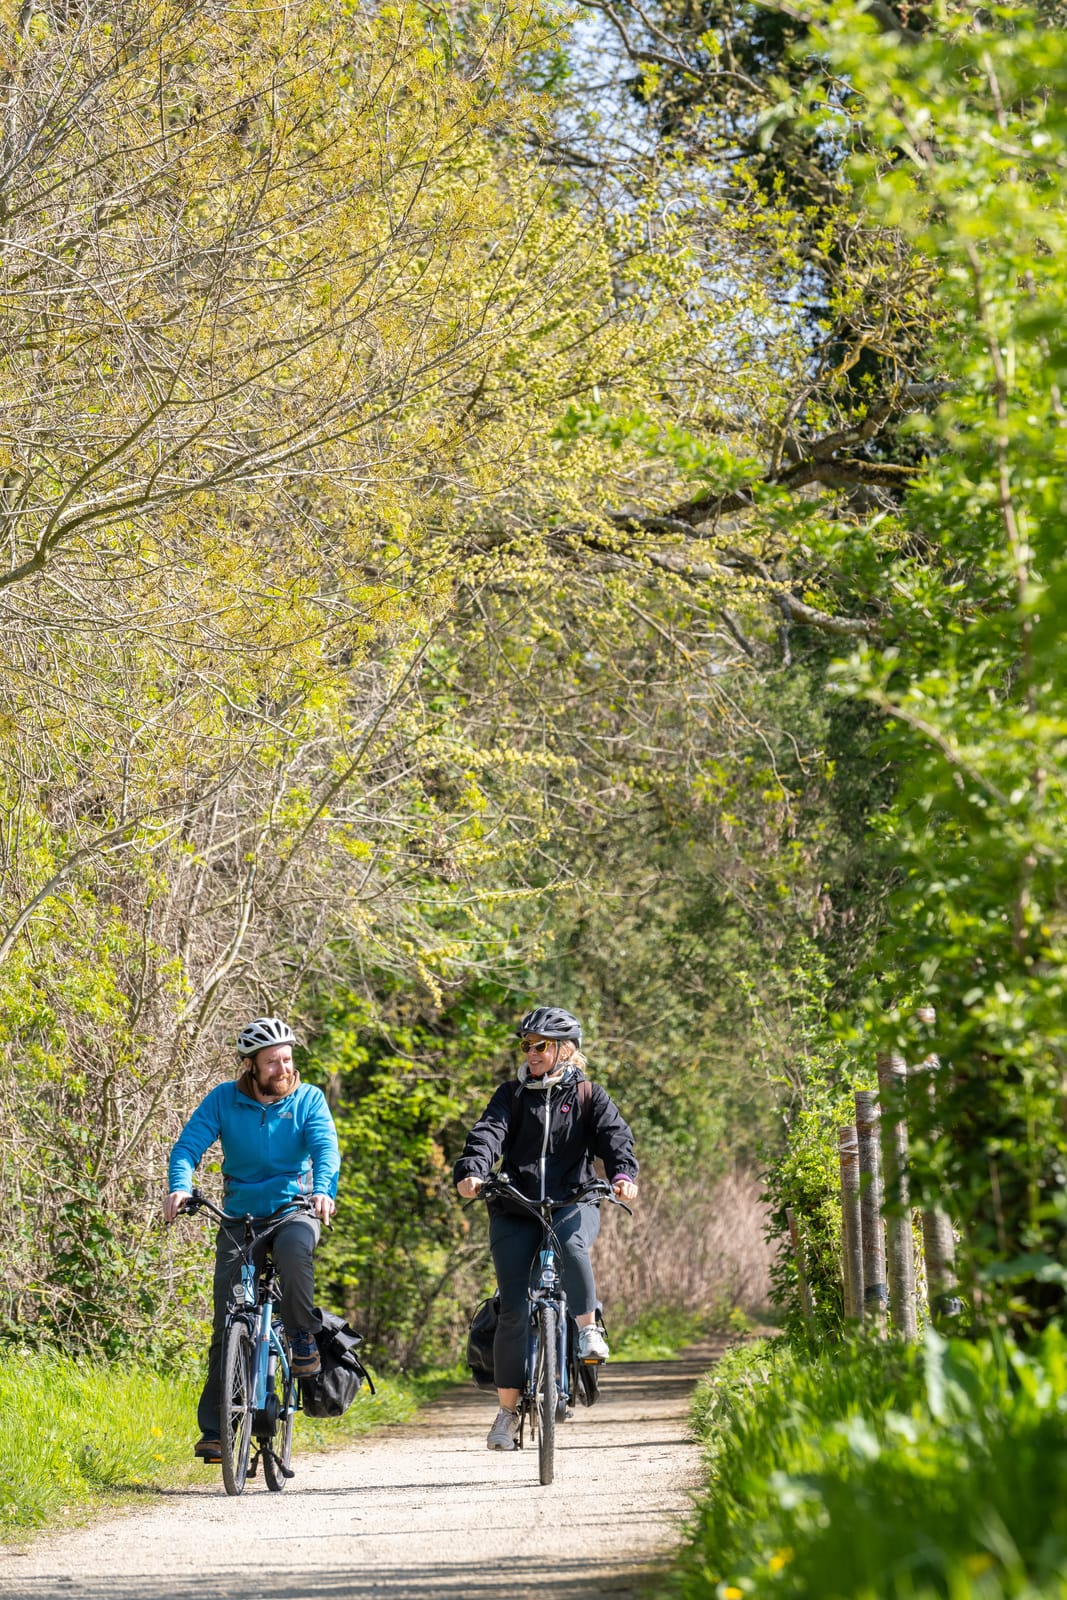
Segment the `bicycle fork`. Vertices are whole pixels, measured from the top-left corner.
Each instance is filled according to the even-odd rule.
[[[269,1268],[265,1278],[266,1296],[257,1308],[254,1269],[242,1269],[242,1285],[246,1304],[255,1308],[256,1313],[252,1326],[253,1334],[252,1431],[257,1447],[256,1454],[249,1466],[248,1477],[255,1477],[259,1459],[265,1452],[269,1453],[278,1471],[287,1479],[292,1479],[294,1472],[284,1464],[273,1449],[273,1439],[281,1419],[275,1382],[278,1364],[282,1365],[283,1393],[289,1394],[290,1371],[283,1347],[273,1327],[273,1301],[269,1293],[271,1276]]]
[[[555,1262],[555,1252],[548,1247],[539,1251],[539,1272],[536,1286],[529,1293],[529,1330],[527,1360],[527,1377],[520,1409],[520,1424],[517,1442],[522,1449],[524,1426],[527,1416],[533,1417],[536,1412],[532,1392],[536,1379],[539,1341],[537,1310],[541,1301],[550,1300],[555,1304],[557,1316],[556,1339],[557,1409],[564,1413],[573,1402],[568,1388],[569,1378],[567,1356],[567,1303]]]
[[[567,1300],[555,1264],[555,1255],[551,1249],[543,1249],[541,1253],[541,1282],[555,1301],[557,1313],[557,1358],[556,1362],[558,1397],[565,1407],[573,1402],[569,1392],[569,1365],[567,1360],[568,1322]]]

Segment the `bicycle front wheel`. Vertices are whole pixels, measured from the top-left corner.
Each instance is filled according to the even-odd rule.
[[[247,1479],[252,1437],[254,1390],[253,1380],[254,1346],[251,1331],[246,1322],[238,1319],[231,1322],[225,1336],[222,1365],[222,1410],[221,1423],[222,1474],[226,1492],[231,1495],[241,1495]]]
[[[291,1463],[296,1381],[291,1373],[286,1380],[279,1361],[274,1372],[273,1390],[268,1392],[268,1401],[278,1420],[273,1436],[263,1442],[261,1453],[266,1483],[269,1490],[280,1493],[285,1488]],[[289,1354],[286,1340],[287,1360]]]
[[[538,1443],[539,1478],[542,1485],[552,1484],[553,1479],[558,1386],[557,1375],[557,1311],[554,1305],[544,1302],[537,1310],[537,1335],[538,1341],[534,1390],[534,1406]]]

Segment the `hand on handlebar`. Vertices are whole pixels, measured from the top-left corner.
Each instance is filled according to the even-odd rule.
[[[165,1197],[163,1204],[163,1212],[164,1220],[169,1223],[173,1222],[184,1209],[187,1203],[191,1198],[191,1194],[186,1191],[173,1191]]]
[[[331,1197],[315,1193],[312,1197],[312,1209],[314,1216],[324,1224],[329,1225],[336,1211],[336,1204]]]
[[[463,1177],[457,1184],[457,1192],[467,1202],[479,1197],[488,1198],[492,1195],[507,1194],[534,1214],[538,1214],[537,1204],[514,1188],[507,1174],[503,1171],[491,1174],[485,1180],[472,1176]],[[625,1203],[637,1196],[637,1183],[625,1175],[619,1175],[611,1184],[602,1179],[596,1179],[569,1200],[549,1201],[555,1208],[590,1199],[607,1200],[619,1205],[629,1213],[630,1209]]]

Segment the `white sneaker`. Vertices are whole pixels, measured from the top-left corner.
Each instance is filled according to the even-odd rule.
[[[601,1363],[607,1361],[610,1351],[604,1335],[595,1323],[582,1327],[579,1331],[578,1355],[580,1360],[587,1363]]]
[[[517,1439],[519,1424],[518,1412],[500,1408],[488,1434],[487,1443],[488,1448],[493,1450],[512,1451],[518,1448]]]

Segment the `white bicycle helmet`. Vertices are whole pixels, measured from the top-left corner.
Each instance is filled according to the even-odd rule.
[[[295,1045],[297,1042],[295,1034],[287,1022],[277,1017],[262,1017],[254,1020],[241,1029],[236,1040],[237,1051],[240,1057],[248,1059],[255,1056],[260,1050],[282,1044]]]

